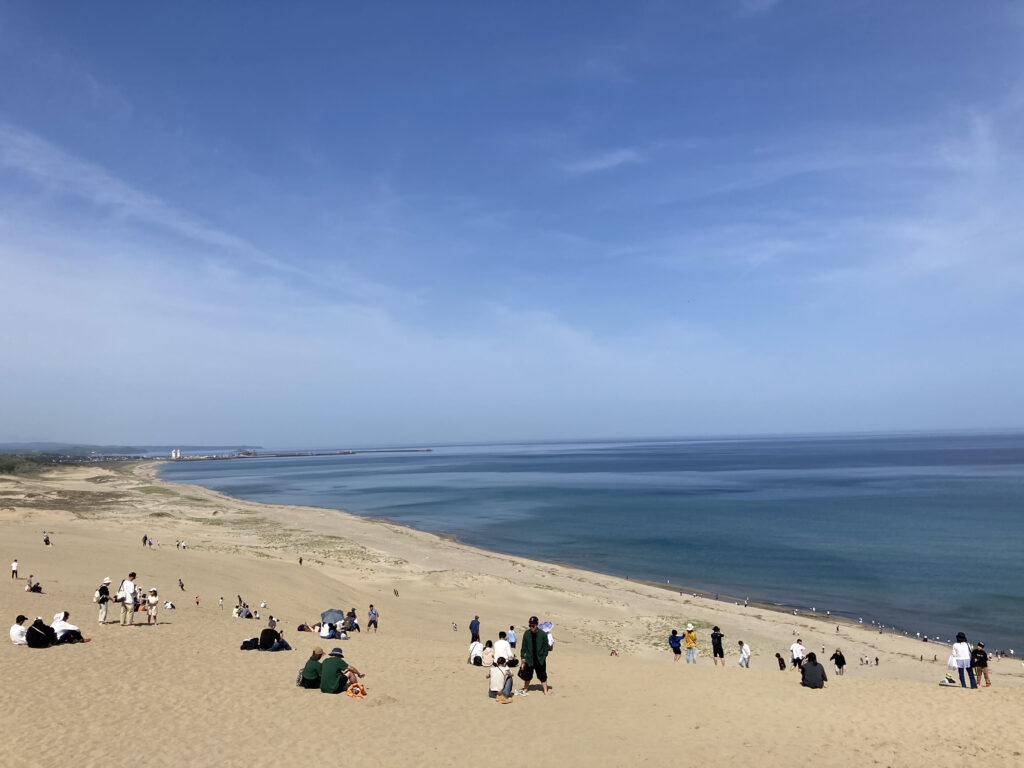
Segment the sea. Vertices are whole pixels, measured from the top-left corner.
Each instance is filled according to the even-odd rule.
[[[948,642],[959,631],[991,650],[1024,649],[1024,433],[933,434],[529,442],[422,446],[430,452],[359,452],[349,455],[183,461],[162,464],[160,474],[165,480],[200,485],[245,500],[336,509],[442,534],[481,548],[657,583],[710,599],[770,603],[786,610],[833,615]]]

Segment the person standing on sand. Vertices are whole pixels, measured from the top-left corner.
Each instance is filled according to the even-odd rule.
[[[956,636],[957,641],[952,647],[952,655],[955,660],[958,672],[960,682],[962,687],[967,688],[964,675],[964,670],[966,669],[971,683],[970,688],[974,689],[978,688],[974,672],[971,666],[971,649],[963,632],[958,632]]]
[[[379,613],[372,603],[371,605],[370,603],[368,613],[368,632],[372,628],[375,634],[378,629],[378,623]]]
[[[842,652],[841,649],[837,648],[830,658],[835,664],[835,671],[838,676],[843,676],[846,663],[845,657]]]
[[[12,573],[11,575],[12,579],[18,579],[18,571],[19,565],[18,560],[16,557],[11,564],[11,569]]]
[[[134,625],[135,592],[136,588],[134,582],[136,576],[136,572],[130,572],[127,579],[122,581],[118,591],[119,600],[121,604],[121,613],[120,622],[122,626],[130,625]]]
[[[718,626],[714,626],[711,636],[713,655],[713,664],[717,666],[720,658],[721,664],[725,668],[724,655],[724,649],[722,644],[724,637]]]
[[[515,650],[517,643],[517,637],[514,626],[510,625],[507,637],[511,649]]]
[[[749,669],[751,650],[749,645],[747,645],[741,640],[739,643],[740,653],[739,666],[745,668]],[[723,668],[724,666],[724,658],[723,660]]]
[[[178,579],[178,584],[181,591],[184,591],[184,586],[183,582],[181,578]]]
[[[971,664],[975,671],[976,678],[979,686],[983,675],[984,676],[986,687],[991,687],[988,666],[988,655],[984,648],[984,643],[979,642],[973,651],[971,657]]]
[[[682,654],[681,652],[682,638],[678,633],[676,629],[672,629],[668,641],[669,645],[673,653],[673,661],[677,663],[680,659]]]
[[[775,655],[780,671],[786,671],[786,662],[778,651]]]
[[[109,595],[109,585],[111,582],[110,576],[105,578],[97,590],[98,594],[97,601],[99,607],[98,612],[98,621],[101,626],[106,623],[110,598]]]
[[[219,599],[219,607],[222,611],[223,610],[224,600],[222,596]]]
[[[684,643],[686,650],[686,664],[692,663],[696,665],[697,657],[697,636],[694,627],[692,623],[688,623],[684,637]]]
[[[549,646],[546,633],[539,631],[539,620],[535,615],[529,618],[528,631],[524,634],[521,653],[522,665],[520,675],[525,682],[521,693],[525,696],[535,673],[540,682],[545,696],[548,694],[546,660],[549,650]]]
[[[802,645],[802,640],[799,638],[790,646],[792,669],[796,670],[800,669],[807,649]]]
[[[158,596],[156,588],[151,588],[146,599],[147,620],[147,624],[158,625],[158,608],[160,600]]]
[[[469,623],[469,629],[471,633],[471,636],[478,636],[480,624],[478,615],[475,615],[473,620]]]

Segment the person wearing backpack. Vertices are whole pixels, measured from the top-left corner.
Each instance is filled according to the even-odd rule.
[[[107,621],[107,617],[110,597],[109,592],[109,585],[111,582],[110,576],[105,578],[97,590],[94,596],[95,601],[98,605],[98,620],[100,625],[104,625]]]

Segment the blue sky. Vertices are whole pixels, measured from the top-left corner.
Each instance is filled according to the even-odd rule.
[[[505,439],[1024,427],[1024,6],[1014,2],[829,2],[780,0],[608,3],[25,3],[0,0],[0,397],[0,440],[166,443],[247,443],[281,447]]]

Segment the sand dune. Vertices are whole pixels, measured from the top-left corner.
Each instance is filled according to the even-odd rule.
[[[0,479],[0,529],[7,559],[19,558],[21,575],[36,574],[47,594],[27,595],[21,581],[8,580],[0,599],[9,626],[16,613],[49,618],[65,609],[93,643],[39,650],[5,644],[0,656],[4,685],[3,765],[285,765],[368,760],[388,766],[461,765],[511,762],[538,765],[624,765],[695,761],[767,766],[817,765],[958,766],[973,758],[988,766],[1024,765],[1024,746],[1015,729],[1024,705],[1024,670],[1018,661],[994,661],[992,688],[975,691],[938,687],[948,649],[844,623],[836,634],[834,622],[699,599],[629,581],[476,550],[436,536],[330,511],[239,502],[205,490],[162,483],[145,467],[72,467],[40,477]],[[469,619],[479,613],[485,639],[536,614],[555,623],[556,646],[549,660],[551,696],[536,691],[505,706],[488,699],[485,671],[466,664]],[[367,673],[368,698],[331,697],[294,687],[294,676],[320,638],[294,629],[327,607],[357,608],[363,623],[370,602],[381,610],[381,631],[340,642],[348,660]],[[158,627],[97,625],[92,593],[105,575],[118,582],[132,569],[145,589],[155,586],[179,608],[160,612]],[[778,672],[773,655],[788,648],[795,628],[811,650],[843,648],[852,666],[820,692],[801,689],[795,672]],[[257,634],[265,623],[231,618],[236,593],[280,618],[295,652],[240,652],[240,640]],[[672,662],[664,636],[693,620],[704,642],[698,666]],[[728,667],[713,668],[706,644],[711,624],[719,624],[727,636]],[[733,649],[741,638],[755,649],[751,670],[739,669]],[[861,655],[880,658],[879,667],[859,667],[855,660]],[[140,545],[144,532],[160,544],[151,550]],[[54,547],[42,546],[42,531],[51,531]]]

